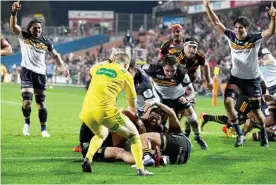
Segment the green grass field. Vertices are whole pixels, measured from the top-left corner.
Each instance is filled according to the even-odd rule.
[[[206,126],[202,135],[210,149],[206,151],[201,150],[196,143],[192,140],[194,146],[189,162],[185,165],[170,165],[160,168],[151,167],[150,170],[155,173],[155,176],[149,177],[137,177],[135,169],[126,164],[118,162],[114,163],[94,163],[93,167],[95,172],[94,174],[83,173],[81,167],[81,154],[72,152],[73,147],[79,143],[78,138],[78,134],[81,122],[78,117],[81,108],[85,93],[84,88],[62,87],[57,87],[47,90],[48,126],[48,130],[51,135],[50,139],[40,137],[40,129],[37,108],[33,103],[31,119],[31,136],[22,136],[23,118],[21,111],[21,103],[20,86],[12,84],[2,84],[1,95],[1,174],[1,183],[4,184],[116,184],[249,184],[276,184],[276,143],[270,143],[270,148],[263,148],[259,146],[259,142],[247,141],[242,148],[234,148],[234,138],[227,138],[221,131],[221,125],[210,122]],[[217,107],[212,108],[210,97],[198,97],[196,107],[197,113],[206,112],[213,114],[224,114],[224,110],[221,97]],[[125,106],[124,97],[121,96],[118,103],[119,106]]]

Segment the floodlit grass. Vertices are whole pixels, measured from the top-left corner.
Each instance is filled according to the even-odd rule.
[[[211,122],[207,124],[202,135],[210,149],[206,151],[201,150],[196,143],[192,140],[194,146],[189,162],[185,165],[171,165],[161,168],[150,167],[150,171],[154,172],[156,176],[150,177],[137,177],[135,170],[128,165],[120,162],[112,163],[94,163],[93,167],[95,172],[94,174],[87,174],[82,172],[81,165],[81,154],[72,152],[73,147],[79,143],[78,134],[81,122],[78,117],[81,108],[85,93],[84,88],[62,87],[57,87],[47,90],[47,95],[46,102],[48,110],[48,130],[51,135],[50,139],[40,137],[40,128],[37,107],[33,103],[31,118],[31,136],[22,136],[22,130],[24,122],[21,110],[21,103],[20,86],[12,84],[2,84],[1,111],[1,180],[2,184],[112,184],[249,184],[276,184],[276,143],[270,143],[270,148],[263,148],[259,146],[259,142],[247,141],[243,147],[239,148],[234,147],[234,138],[227,138],[221,131],[221,125]],[[224,114],[224,110],[221,97],[219,100],[219,105],[213,108],[211,105],[211,98],[199,96],[197,100],[196,110],[198,115],[202,112],[207,112],[211,114]],[[118,106],[125,106],[123,94],[118,101]]]

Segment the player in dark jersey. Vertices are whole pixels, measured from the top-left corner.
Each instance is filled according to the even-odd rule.
[[[165,56],[165,55],[169,54],[173,55],[178,56],[178,55],[183,48],[184,39],[183,32],[183,27],[179,24],[175,24],[171,26],[171,38],[165,41],[162,45],[160,49],[159,55],[158,58],[158,62],[162,62],[161,61]]]
[[[170,108],[164,104],[152,101],[146,103],[146,110],[154,106],[163,111],[168,117],[168,121],[169,127],[166,133],[151,132],[145,133],[140,135],[142,143],[144,156],[144,160],[152,160],[152,152],[156,147],[160,148],[161,154],[169,156],[169,160],[171,164],[186,164],[189,159],[192,146],[188,138],[184,134],[181,129],[180,123],[174,111]],[[160,114],[157,120],[160,124],[161,121],[161,117]],[[150,141],[151,145],[148,145]]]
[[[207,84],[209,89],[212,89],[213,84],[210,76],[210,69],[209,64],[205,59],[205,58],[204,54],[200,51],[198,49],[198,42],[193,38],[186,38],[184,44],[184,48],[179,54],[177,58],[177,60],[181,65],[187,72],[190,78],[191,82],[193,82],[198,79],[198,74],[197,70],[200,66],[203,67],[204,67],[204,73]]]
[[[9,43],[5,39],[2,34],[0,34],[1,44],[0,56],[6,56],[12,54],[12,48]]]
[[[12,4],[12,14],[10,18],[10,27],[12,31],[17,37],[19,41],[22,55],[22,59],[21,64],[22,68],[20,72],[21,85],[22,99],[22,112],[25,119],[25,122],[23,130],[23,135],[30,136],[30,122],[31,106],[34,93],[35,95],[35,99],[38,106],[39,112],[38,116],[40,121],[41,129],[41,133],[42,137],[50,137],[50,134],[46,131],[47,115],[47,110],[45,105],[46,89],[46,64],[45,57],[48,51],[64,71],[65,76],[69,76],[69,71],[65,68],[64,63],[60,55],[54,48],[52,43],[49,39],[42,37],[42,22],[37,19],[32,20],[27,27],[27,32],[21,30],[21,27],[17,23],[17,12],[22,8],[18,1]]]

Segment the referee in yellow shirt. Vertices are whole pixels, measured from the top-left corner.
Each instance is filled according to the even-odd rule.
[[[82,167],[84,172],[92,172],[92,168],[91,165],[94,154],[101,146],[110,131],[114,132],[130,140],[131,142],[131,151],[136,163],[137,169],[137,175],[144,176],[154,174],[144,169],[142,158],[142,147],[139,133],[134,125],[125,115],[121,113],[119,108],[116,105],[116,100],[122,90],[125,92],[127,104],[131,111],[136,112],[136,94],[134,86],[133,78],[127,70],[128,70],[130,59],[128,55],[124,53],[119,53],[114,56],[113,60],[108,60],[94,65],[90,70],[90,74],[92,78],[91,82],[84,100],[82,109],[80,116],[81,120],[90,128],[95,135],[90,142],[88,152],[83,162]]]

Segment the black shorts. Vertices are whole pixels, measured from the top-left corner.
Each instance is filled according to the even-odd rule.
[[[272,86],[267,88],[269,92],[270,95],[272,95],[276,94],[276,85]]]
[[[179,99],[172,100],[174,99],[162,99],[162,103],[166,105],[171,108],[172,108],[176,111],[174,112],[177,112],[188,108],[192,105],[189,103],[182,104],[182,103],[177,100]]]
[[[241,90],[241,94],[242,94],[249,97],[261,97],[262,94],[261,81],[260,77],[258,77],[254,79],[241,79],[231,75],[230,80],[229,78],[228,84],[233,84],[237,86]]]
[[[191,144],[188,138],[183,134],[176,135],[163,133],[165,134],[160,134],[161,140],[161,144],[160,148],[162,152],[163,156],[164,155],[170,156],[169,157],[171,164],[183,164],[187,162],[190,157],[191,150],[192,150]]]
[[[46,75],[36,73],[24,67],[23,66],[20,72],[21,85],[21,89],[26,88],[32,88],[37,89],[46,90]]]

